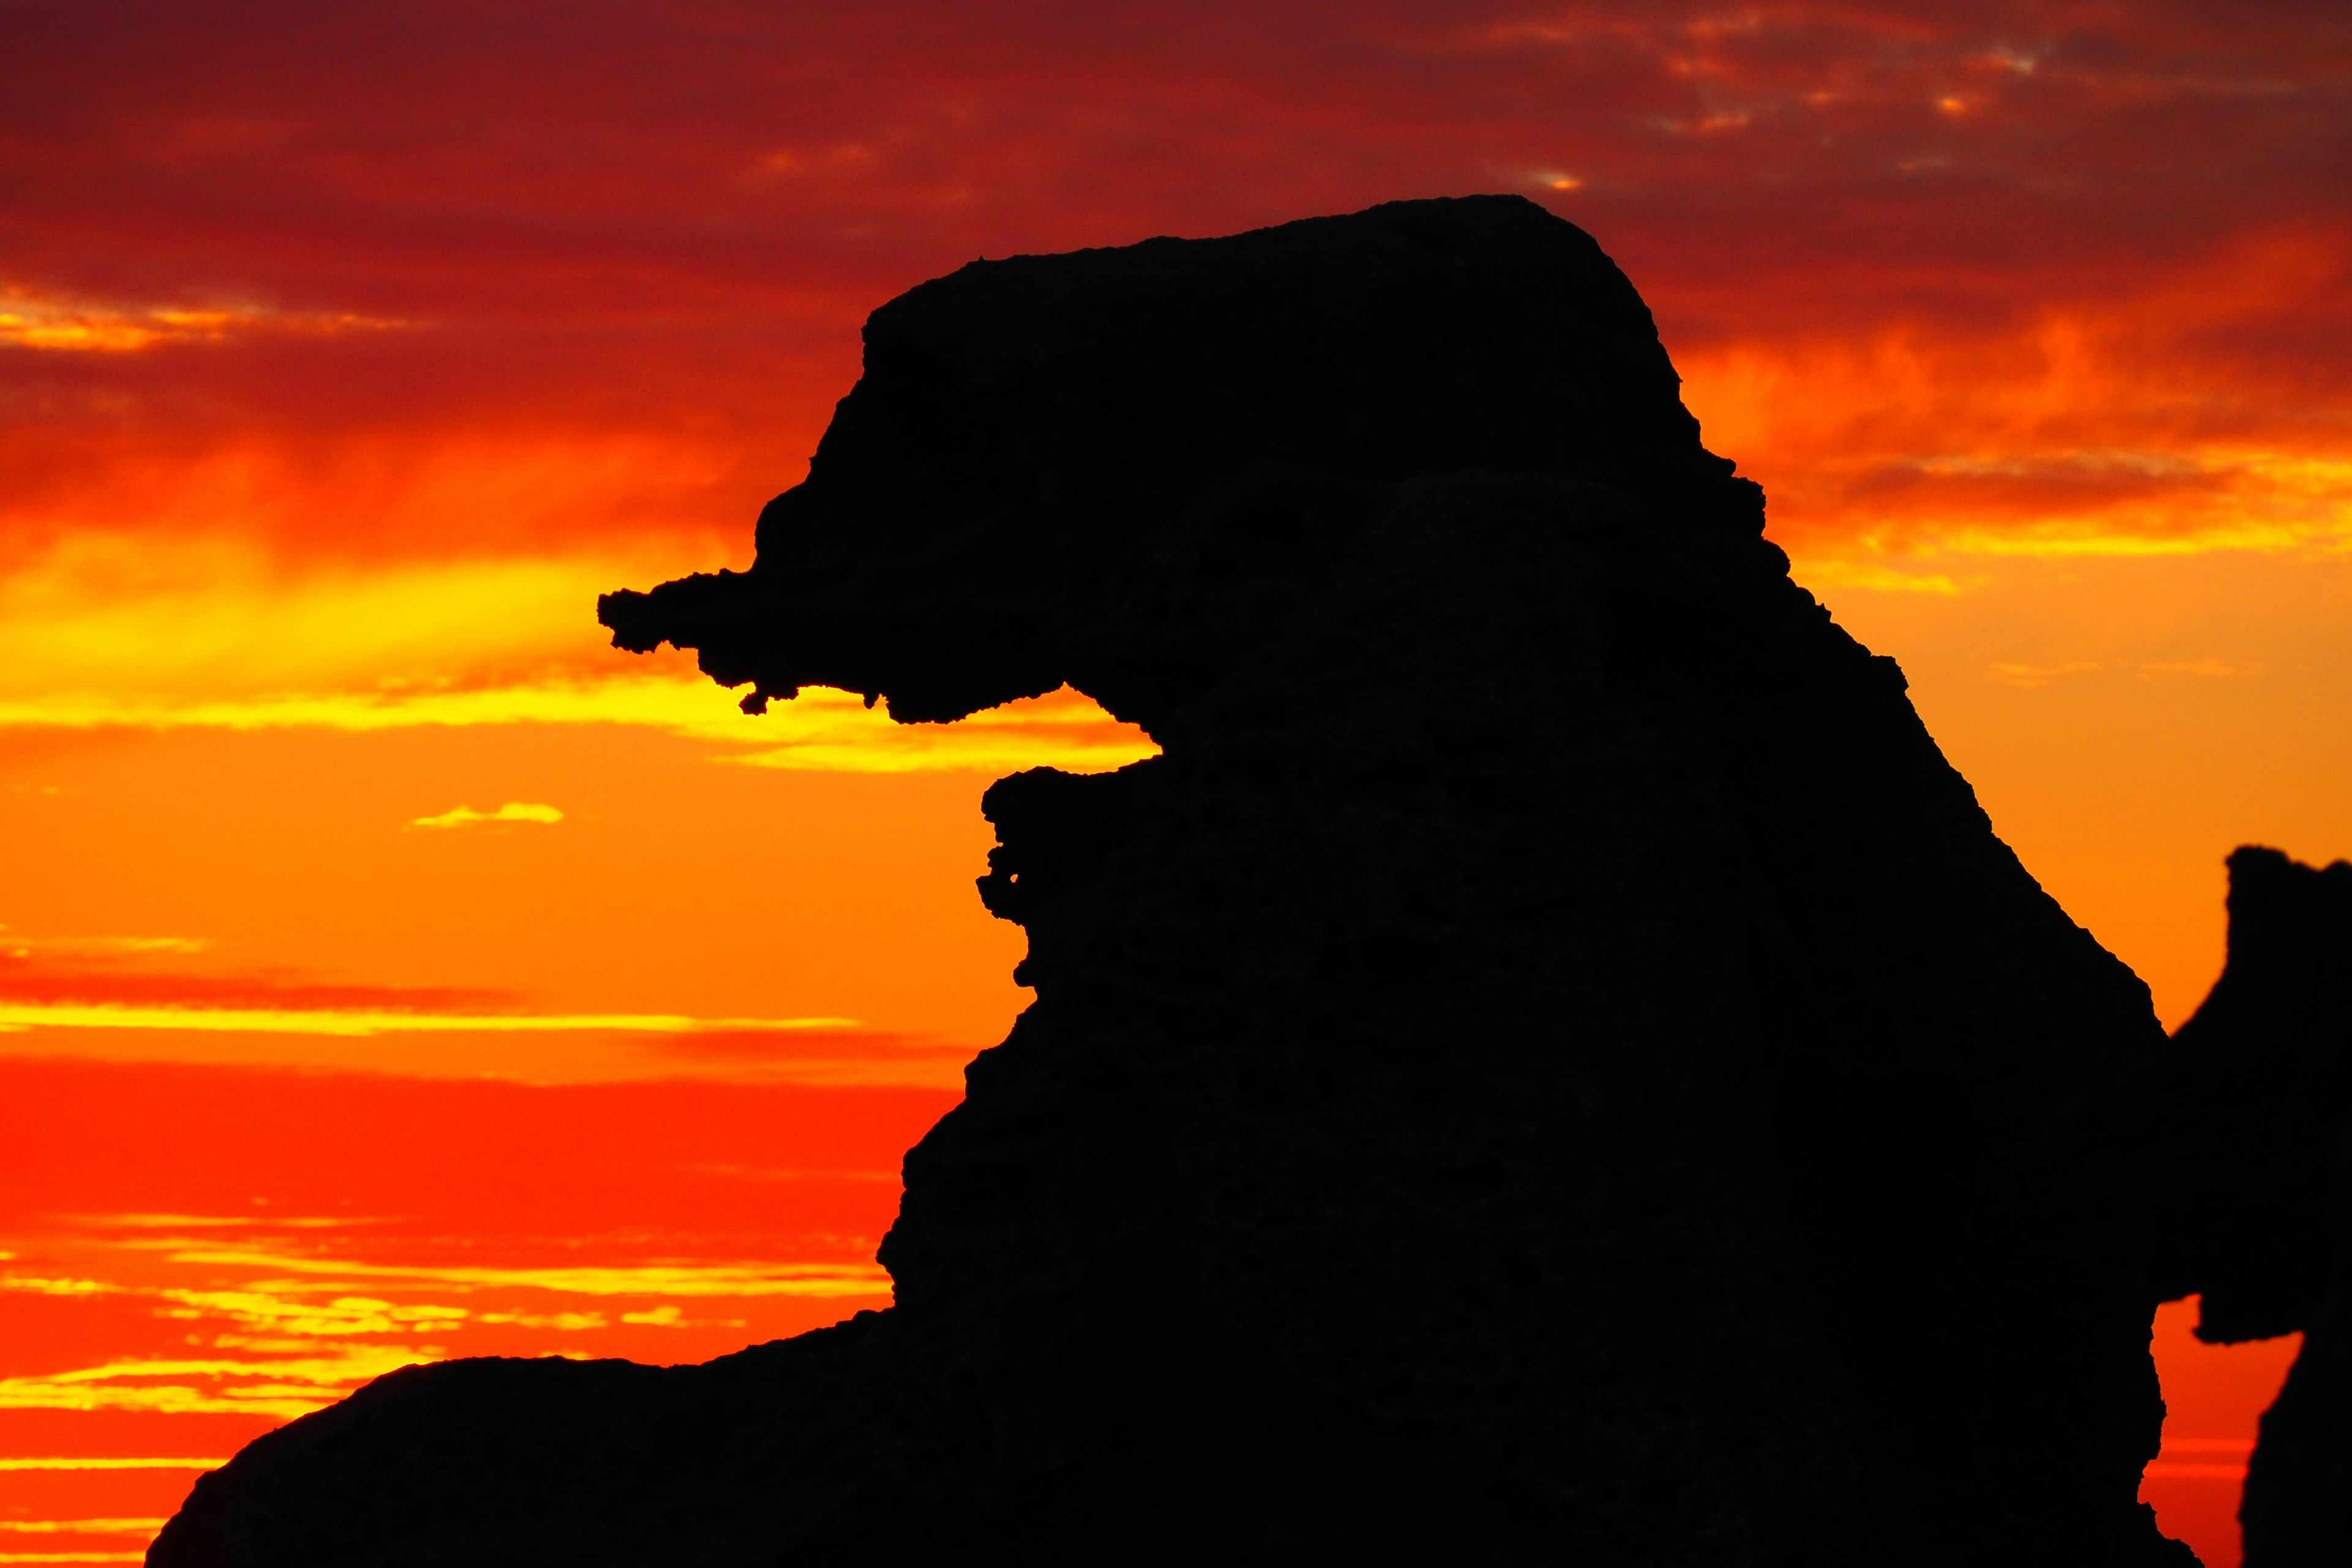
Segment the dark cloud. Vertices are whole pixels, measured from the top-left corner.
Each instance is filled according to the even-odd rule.
[[[691,520],[709,527],[790,479],[854,368],[854,325],[875,302],[973,256],[1223,231],[1402,195],[1517,188],[1591,227],[1649,294],[1676,353],[1928,326],[1956,342],[2027,332],[2050,310],[2174,291],[2178,310],[2139,323],[2137,355],[2195,383],[2206,405],[2320,399],[2338,422],[2352,330],[2343,192],[2352,188],[2352,20],[2327,5],[1908,5],[1077,4],[182,5],[72,2],[15,6],[0,79],[0,285],[93,310],[228,309],[260,324],[112,356],[0,348],[0,399],[20,437],[0,450],[0,484],[19,512],[124,441],[149,452],[249,439],[319,444],[355,432],[698,430],[739,453],[744,471]],[[2303,286],[2246,294],[2246,251],[2302,254]],[[395,331],[309,335],[268,324],[351,314],[403,324]]]

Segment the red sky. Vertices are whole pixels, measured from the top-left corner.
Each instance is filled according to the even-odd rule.
[[[612,654],[592,621],[595,592],[747,559],[758,505],[799,478],[879,301],[972,257],[1222,232],[1402,196],[1517,190],[1591,229],[1649,298],[1710,442],[1768,486],[1772,533],[1845,626],[1904,663],[1927,721],[2032,871],[2182,1018],[2220,967],[2221,856],[2252,839],[2318,861],[2352,852],[2352,28],[2340,4],[1568,5],[1461,4],[207,5],[16,4],[0,62],[0,980],[9,1137],[52,1152],[0,1194],[0,1562],[130,1549],[185,1473],[5,1468],[17,1458],[122,1458],[132,1413],[152,1457],[204,1457],[361,1375],[421,1321],[433,1346],[692,1356],[824,1319],[835,1297],[758,1293],[782,1262],[864,1265],[899,1151],[1017,1009],[1018,934],[978,909],[986,778],[1035,760],[1106,766],[1147,750],[1072,697],[947,731],[899,729],[824,693],[750,721],[681,663]],[[635,1268],[669,1176],[542,1184],[541,1152],[583,1105],[577,1168],[634,1158],[618,1106],[698,1094],[767,1170],[823,1136],[862,1173],[854,1226],[815,1187],[746,1186],[725,1201],[758,1222],[667,1238],[677,1279],[624,1304],[557,1287],[535,1247]],[[2206,1426],[2179,1442],[2241,1443],[2272,1363],[2199,1360],[2171,1336],[2165,1354]],[[2231,1560],[2225,1477],[2179,1474],[2151,1490],[2213,1562]],[[396,1152],[504,1118],[534,1131],[399,1182]],[[387,1307],[289,1316],[321,1279]],[[129,1373],[196,1336],[214,1372]],[[308,1215],[368,1226],[257,1227],[255,1196]],[[345,1140],[272,1142],[273,1126],[342,1129]]]

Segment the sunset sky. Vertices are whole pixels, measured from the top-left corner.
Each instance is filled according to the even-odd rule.
[[[1770,532],[1844,626],[1903,664],[1927,722],[2032,872],[2184,1019],[2221,964],[2223,855],[2252,840],[2319,862],[2352,852],[2352,12],[2325,3],[1684,5],[1442,3],[267,5],[11,1],[0,56],[0,1563],[131,1561],[204,1462],[406,1360],[489,1352],[693,1360],[887,1301],[871,1250],[895,1208],[898,1161],[1026,998],[1009,980],[1022,938],[979,907],[986,781],[1029,763],[1111,767],[1152,750],[1071,692],[944,729],[898,726],[829,691],[749,718],[681,658],[614,653],[593,616],[598,592],[748,561],[760,504],[802,477],[877,304],[969,258],[1232,231],[1407,196],[1517,191],[1590,229],[1648,298],[1708,442],[1767,487]],[[2175,1308],[2159,1327],[2175,1414],[2149,1495],[2216,1567],[2234,1562],[2234,1474],[2292,1345],[2197,1350]]]

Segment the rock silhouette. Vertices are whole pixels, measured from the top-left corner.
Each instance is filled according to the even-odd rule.
[[[2278,1401],[2264,1416],[2242,1507],[2247,1568],[2324,1568],[2352,1553],[2352,863],[2314,869],[2273,848],[2243,847],[2231,856],[2229,959],[2221,978],[2151,1069],[2126,1096],[2121,1123],[2161,1147],[2171,1179],[2153,1242],[2158,1291],[2168,1300],[2201,1292],[2199,1337],[2223,1344],[2301,1331],[2306,1338]]]
[[[698,1367],[478,1360],[406,1370],[258,1441],[199,1487],[149,1555],[160,1568],[512,1563],[710,1565],[903,1563],[2188,1565],[2136,1496],[2162,1415],[2147,1346],[2155,1279],[2136,1212],[2158,1166],[2152,1142],[2086,1160],[2080,1114],[2168,1050],[2142,984],[2057,908],[2002,844],[1908,703],[1900,672],[1840,631],[1761,534],[1762,494],[1703,447],[1646,307],[1590,237],[1529,203],[1491,197],[1397,204],[1231,237],[973,264],[887,304],[807,479],[761,515],[757,565],[605,598],[620,647],[688,646],[754,710],[815,683],[882,697],[901,721],[944,721],[1067,682],[1152,733],[1164,755],[1099,777],[1033,770],[993,786],[987,907],[1026,927],[1035,1005],[970,1069],[968,1098],[907,1155],[903,1211],[882,1247],[897,1306]]]

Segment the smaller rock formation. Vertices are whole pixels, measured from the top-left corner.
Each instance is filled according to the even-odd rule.
[[[2226,971],[2199,1010],[2177,1033],[2126,1110],[2126,1121],[2158,1140],[2171,1173],[2154,1244],[2157,1291],[2167,1300],[2201,1293],[2200,1338],[2227,1344],[2302,1331],[2305,1342],[2280,1398],[2264,1417],[2242,1508],[2248,1568],[2336,1568],[2352,1560],[2352,862],[2315,869],[2269,847],[2243,847],[2230,857],[2230,934]]]

